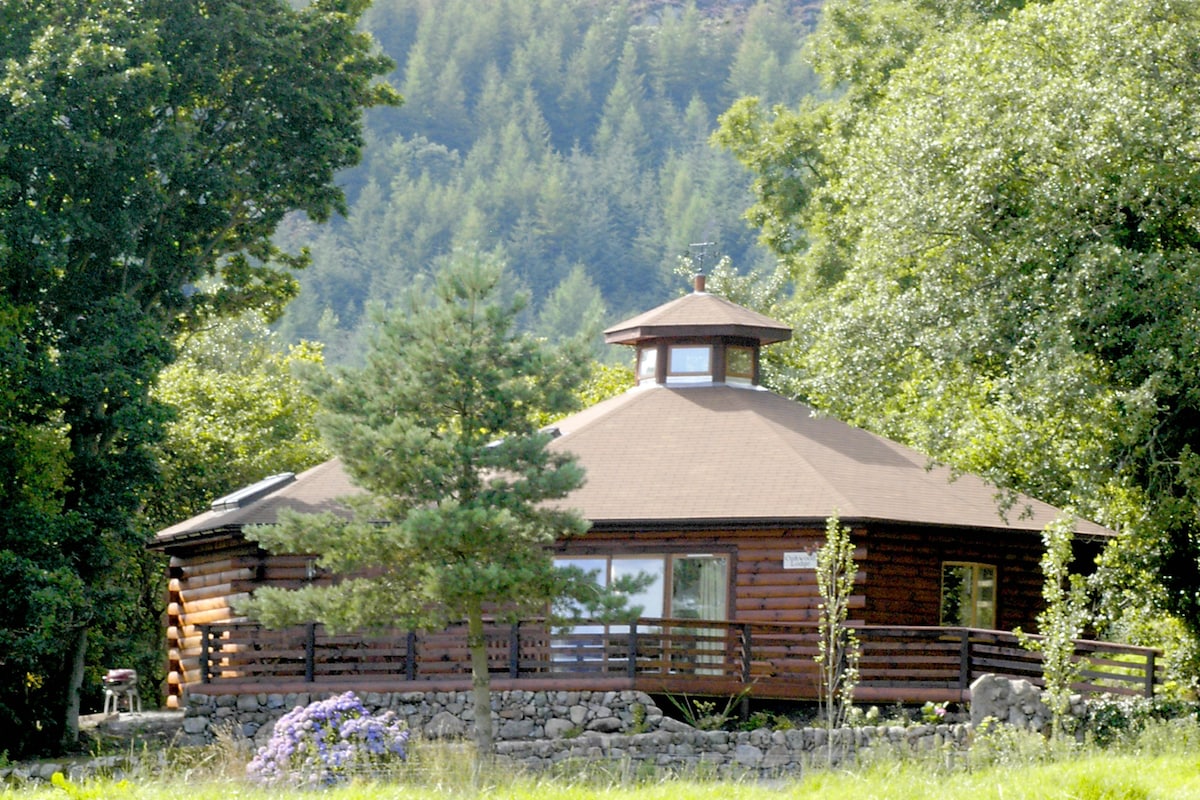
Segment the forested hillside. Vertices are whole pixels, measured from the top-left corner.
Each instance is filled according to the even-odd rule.
[[[456,247],[502,252],[517,283],[532,293],[534,317],[527,321],[549,335],[574,332],[584,319],[611,318],[650,307],[680,287],[671,272],[691,242],[713,242],[708,258],[728,255],[741,271],[773,262],[742,217],[751,200],[749,172],[708,142],[718,115],[744,94],[760,96],[764,102],[793,104],[814,88],[814,79],[799,55],[802,40],[814,22],[819,2],[799,0],[684,4],[641,0],[376,0],[363,23],[398,67],[389,80],[406,98],[403,107],[373,110],[368,116],[364,163],[344,175],[349,214],[321,227],[296,217],[275,238],[284,249],[312,248],[312,266],[301,275],[303,290],[281,323],[284,337],[325,340],[331,362],[347,358],[367,300],[387,302]]]

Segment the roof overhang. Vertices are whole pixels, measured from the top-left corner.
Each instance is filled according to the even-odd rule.
[[[765,326],[694,324],[696,325],[666,325],[646,324],[625,328],[611,328],[605,332],[605,343],[635,345],[639,342],[664,338],[683,339],[724,338],[736,338],[756,341],[760,344],[769,344],[790,339],[791,330]]]

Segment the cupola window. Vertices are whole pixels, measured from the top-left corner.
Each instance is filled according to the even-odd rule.
[[[695,291],[605,330],[605,342],[635,346],[637,352],[635,366],[636,377],[639,386],[710,387],[725,384],[748,388],[757,387],[760,370],[759,353],[762,346],[791,338],[790,328],[770,318],[705,291],[703,280],[698,276]]]
[[[726,347],[726,383],[749,385],[753,383],[754,375],[754,349],[751,347],[735,346]]]
[[[712,380],[712,347],[707,345],[672,345],[669,349],[668,374],[667,383],[689,383],[706,382]]]
[[[657,347],[642,347],[638,351],[637,379],[639,383],[643,381],[654,381],[656,376],[657,358]]]

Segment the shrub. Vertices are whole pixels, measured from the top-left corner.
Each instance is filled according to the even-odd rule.
[[[1025,767],[1050,761],[1053,754],[1048,743],[1040,733],[1002,722],[989,716],[973,732],[969,755],[972,764],[979,767],[987,766],[1008,768]]]
[[[1088,701],[1088,715],[1085,723],[1087,732],[1096,744],[1102,746],[1133,742],[1149,723],[1189,717],[1196,718],[1200,709],[1197,704],[1164,697],[1147,698],[1132,696],[1103,695]]]
[[[947,707],[947,702],[935,703],[928,701],[921,707],[921,721],[926,724],[940,724],[946,721]]]
[[[359,774],[382,770],[405,758],[408,733],[405,724],[390,711],[371,716],[353,691],[340,696],[294,708],[279,720],[267,745],[260,748],[247,767],[248,775],[264,783],[288,783],[298,785],[330,785]]]
[[[740,730],[749,731],[765,728],[774,731],[795,729],[795,724],[787,715],[764,710],[754,712],[738,726]]]

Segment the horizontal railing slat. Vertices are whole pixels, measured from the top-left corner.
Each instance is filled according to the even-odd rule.
[[[539,619],[516,626],[493,624],[486,628],[489,669],[495,676],[565,678],[575,675],[621,677],[665,686],[688,680],[708,687],[723,685],[733,695],[749,684],[761,695],[800,696],[816,687],[819,639],[815,625],[642,619],[634,627],[596,625],[588,632],[555,630]],[[319,625],[272,631],[247,623],[217,623],[195,627],[176,657],[187,682],[250,680],[265,685],[272,679],[322,681],[357,675],[412,681],[444,679],[470,675],[470,655],[462,625],[438,632],[410,634],[402,631],[328,635]],[[1024,649],[1016,636],[1007,632],[960,628],[857,626],[855,634],[861,644],[860,672],[862,685],[878,689],[901,689],[963,691],[962,680],[990,672],[1041,682],[1042,654]],[[1154,649],[1083,640],[1077,644],[1077,660],[1083,665],[1077,690],[1141,694],[1161,679],[1162,665]]]

